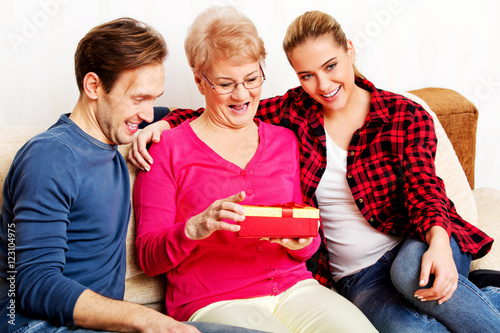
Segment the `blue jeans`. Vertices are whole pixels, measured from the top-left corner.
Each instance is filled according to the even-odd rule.
[[[112,332],[97,331],[78,328],[59,327],[55,326],[44,320],[33,320],[16,331],[15,333],[110,333]],[[216,323],[202,322],[188,322],[187,324],[196,327],[201,333],[252,333],[263,332],[254,330]]]
[[[491,287],[479,289],[466,278],[470,268],[471,256],[461,252],[455,240],[450,241],[459,276],[458,288],[449,300],[440,305],[435,301],[422,302],[413,296],[415,291],[422,288],[419,284],[421,258],[429,246],[418,239],[408,238],[392,250],[387,252],[373,265],[355,274],[340,279],[337,283],[337,287],[340,293],[356,305],[368,318],[380,332],[500,332],[500,289]],[[432,278],[426,288],[432,285]]]

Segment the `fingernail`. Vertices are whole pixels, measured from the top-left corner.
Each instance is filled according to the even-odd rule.
[[[149,170],[151,169],[147,166],[142,169],[145,170],[147,172],[151,171]]]
[[[420,285],[423,286],[424,284],[424,280],[420,280]]]
[[[419,298],[422,302],[426,302],[427,300],[424,298]]]
[[[443,301],[439,300],[441,301],[438,301],[439,306],[440,305],[443,304]]]
[[[147,161],[149,164],[153,164],[153,159],[152,161],[151,159]]]

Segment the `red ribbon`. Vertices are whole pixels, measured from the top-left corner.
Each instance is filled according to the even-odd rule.
[[[296,202],[289,202],[285,204],[277,204],[269,206],[271,207],[281,207],[282,209],[282,217],[285,218],[292,218],[293,216],[293,208],[302,208],[309,207],[308,205],[295,203]]]

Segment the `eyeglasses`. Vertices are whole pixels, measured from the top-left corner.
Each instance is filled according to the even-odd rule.
[[[216,82],[215,84],[211,83],[209,79],[203,73],[203,76],[210,86],[218,94],[228,94],[234,92],[239,84],[241,84],[248,90],[254,89],[260,87],[262,85],[266,78],[261,66],[259,65],[260,70],[262,75],[253,76],[241,82],[235,82],[230,80],[221,82]]]

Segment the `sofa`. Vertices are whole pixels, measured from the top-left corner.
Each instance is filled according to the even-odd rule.
[[[457,210],[464,219],[477,226],[497,240],[489,254],[481,259],[473,261],[471,270],[482,269],[493,269],[500,270],[500,222],[498,218],[500,214],[500,190],[489,188],[474,188],[474,168],[476,135],[478,112],[475,106],[463,96],[453,90],[440,88],[425,88],[401,93],[406,96],[417,101],[427,109],[434,117],[438,139],[438,147],[436,159],[437,174],[444,180],[448,195],[455,204]],[[127,243],[127,263],[125,300],[145,305],[160,311],[164,311],[165,280],[164,276],[147,277],[136,264],[136,256],[134,247],[135,231],[135,219],[132,211],[128,232]],[[38,127],[18,127],[0,126],[0,183],[2,187],[11,162],[18,149],[31,137],[46,129]],[[129,168],[132,190],[138,169],[129,164]],[[120,152],[126,157],[130,145],[119,147]],[[0,194],[0,204],[2,201],[2,194]]]

